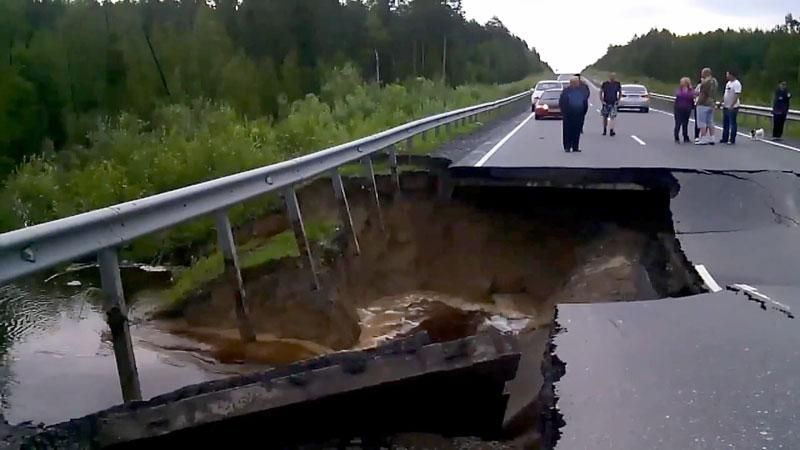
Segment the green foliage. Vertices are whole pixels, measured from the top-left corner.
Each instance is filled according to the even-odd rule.
[[[456,85],[470,82],[491,83],[509,82],[545,68],[537,53],[495,21],[485,26],[465,20],[459,1],[425,0],[377,1],[301,0],[258,0],[199,2],[194,0],[101,2],[97,0],[68,1],[6,0],[0,2],[0,153],[0,180],[26,156],[40,152],[43,146],[59,149],[91,143],[86,138],[98,122],[126,111],[147,122],[165,105],[192,102],[199,97],[232,106],[237,114],[251,119],[288,117],[292,103],[320,90],[329,68],[351,64],[356,74],[372,81],[379,71],[379,84],[392,83],[420,76]]]
[[[614,71],[646,77],[670,84],[672,90],[682,76],[687,76],[694,80],[698,78],[702,67],[711,67],[720,81],[724,80],[726,70],[737,71],[744,86],[743,101],[753,104],[771,104],[773,91],[781,80],[800,85],[800,36],[790,14],[784,24],[771,31],[751,30],[718,30],[713,32],[678,36],[666,30],[653,30],[622,46],[611,46],[606,54],[592,66],[595,70]]]
[[[131,200],[281,161],[336,145],[425,116],[507,96],[531,88],[532,80],[507,85],[472,85],[455,88],[423,79],[383,86],[364,84],[355,68],[347,66],[329,73],[321,89],[322,99],[312,94],[289,105],[287,117],[274,123],[269,119],[250,120],[240,117],[232,107],[206,100],[157,107],[149,119],[122,112],[114,121],[98,121],[97,129],[87,134],[87,146],[74,146],[59,153],[35,156],[19,166],[0,192],[0,198],[14,199],[0,213],[2,231],[25,225],[31,225]],[[207,221],[196,221],[162,234],[135,241],[125,257],[146,261],[177,250],[213,240],[213,228]],[[233,209],[231,216],[235,224],[245,223],[279,204],[273,196]],[[430,140],[414,150],[423,151],[447,138],[443,134],[438,141]]]

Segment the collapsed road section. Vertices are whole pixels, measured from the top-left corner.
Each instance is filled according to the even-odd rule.
[[[263,435],[263,427],[270,426],[269,443],[292,445],[359,441],[367,448],[404,432],[431,433],[454,445],[456,437],[499,440],[505,445],[537,446],[543,356],[557,304],[651,300],[700,293],[699,281],[677,246],[669,211],[670,190],[646,186],[637,190],[587,190],[517,186],[457,186],[449,198],[441,197],[441,180],[429,172],[404,173],[400,197],[382,196],[382,215],[368,214],[371,198],[355,179],[348,181],[360,249],[357,255],[341,231],[328,244],[315,244],[321,289],[311,292],[308,271],[297,256],[283,258],[243,271],[256,342],[240,343],[224,277],[187,289],[186,299],[155,315],[148,325],[181,338],[181,351],[209,364],[260,368],[242,376],[206,383],[47,428],[27,443],[35,447],[60,446],[69,443],[99,447],[186,442],[230,442]],[[300,203],[314,205],[318,215],[308,220],[326,221],[325,211],[336,217],[335,199],[323,193],[326,180],[301,192]],[[239,243],[281,235],[286,224],[276,218],[266,217],[236,232]],[[389,348],[406,348],[387,355],[381,348],[388,342]],[[303,432],[290,431],[294,423],[303,423]],[[412,349],[392,342],[416,342]],[[427,335],[426,346],[414,340]],[[151,337],[139,334],[139,343]]]
[[[515,375],[519,357],[508,338],[496,333],[487,333],[446,343],[435,344],[423,333],[373,350],[340,353],[272,370],[189,387],[148,401],[129,404],[54,426],[24,442],[22,448],[154,448],[196,446],[219,448],[261,439],[271,448],[306,446],[326,448],[355,440],[381,446],[381,438],[408,431],[444,433],[450,435],[475,435],[489,438],[499,433],[507,400],[504,390],[505,383]]]

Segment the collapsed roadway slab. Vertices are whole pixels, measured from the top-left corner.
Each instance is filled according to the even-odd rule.
[[[375,350],[338,353],[264,372],[190,386],[146,401],[123,405],[85,417],[49,427],[37,435],[23,439],[21,448],[127,448],[175,446],[183,447],[196,443],[214,448],[263,439],[275,448],[317,443],[337,439],[380,437],[407,431],[435,433],[444,435],[490,437],[499,435],[508,399],[504,385],[515,376],[519,359],[509,337],[490,331],[472,337],[444,343],[432,343],[425,333],[388,344]]]

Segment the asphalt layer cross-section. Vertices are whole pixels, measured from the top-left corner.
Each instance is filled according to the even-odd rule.
[[[800,177],[800,144],[753,141],[747,136],[738,136],[736,145],[699,146],[673,143],[673,120],[667,106],[654,104],[649,114],[620,112],[616,125],[617,137],[603,136],[597,88],[592,86],[591,106],[578,154],[562,151],[560,120],[533,120],[528,113],[516,115],[486,131],[467,154],[456,158],[450,169],[455,178],[490,180],[536,179],[536,185],[574,186],[577,181],[623,189],[625,184],[658,181],[670,189],[672,221],[681,250],[703,280],[709,293],[693,297],[641,302],[557,306],[557,328],[550,340],[551,361],[544,366],[563,368],[545,376],[555,392],[551,427],[545,433],[546,449],[800,449],[800,333]]]

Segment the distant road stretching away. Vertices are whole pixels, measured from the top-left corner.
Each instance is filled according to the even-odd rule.
[[[649,114],[634,112],[620,112],[617,121],[615,137],[603,136],[598,89],[590,84],[591,92],[590,107],[581,141],[581,154],[567,154],[562,149],[561,120],[534,120],[531,114],[515,119],[515,125],[507,133],[487,142],[461,161],[456,162],[453,167],[512,168],[516,167],[587,168],[659,168],[695,170],[734,170],[747,171],[770,170],[800,170],[800,146],[791,142],[779,143],[766,140],[754,141],[750,139],[749,130],[740,130],[736,145],[695,146],[691,144],[675,144],[673,140],[673,119],[671,111],[653,107]],[[717,130],[716,139],[720,138],[722,130]]]

